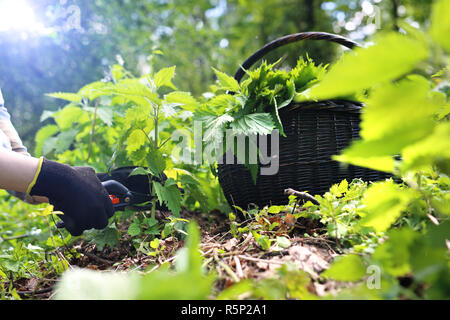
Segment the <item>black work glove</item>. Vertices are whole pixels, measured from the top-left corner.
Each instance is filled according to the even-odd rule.
[[[65,214],[59,216],[63,221],[66,228],[72,235],[76,236],[81,235],[83,231],[91,228],[102,229],[106,227],[108,223],[108,219],[112,216],[114,212],[112,203],[107,192],[96,175],[94,169],[87,167],[71,167],[67,165],[45,159],[43,159],[42,165],[37,175],[36,183],[31,188],[29,194],[33,196],[46,196],[57,211],[61,211]]]

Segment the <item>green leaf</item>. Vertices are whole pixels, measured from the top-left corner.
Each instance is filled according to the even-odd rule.
[[[157,88],[164,86],[166,86],[176,90],[176,88],[171,81],[175,74],[175,66],[171,66],[173,67],[164,68],[158,71],[154,78],[154,81]]]
[[[285,237],[281,236],[279,236],[276,238],[276,242],[280,247],[285,248],[287,248],[291,246],[291,243],[289,239]]]
[[[266,135],[271,133],[274,128],[274,123],[270,114],[264,113],[254,113],[245,115],[240,118],[234,120],[230,125],[234,132],[238,134],[242,134],[247,135],[255,134]]]
[[[142,175],[146,175],[151,174],[151,171],[141,167],[136,167],[138,168],[133,169],[131,173],[130,172],[129,176]]]
[[[269,207],[267,212],[272,214],[276,214],[284,210],[285,208],[285,206],[277,206],[273,205]]]
[[[430,33],[433,39],[437,42],[448,52],[450,52],[450,41],[449,37],[450,31],[450,23],[449,19],[450,13],[450,1],[446,0],[438,0],[434,2],[432,7],[431,22]]]
[[[365,48],[357,48],[347,54],[333,66],[323,77],[320,83],[309,90],[309,95],[314,99],[318,100],[341,97],[350,94],[357,93],[361,90],[369,88],[373,85],[395,79],[409,72],[419,62],[427,57],[427,49],[423,43],[409,38],[398,33],[387,33],[375,39],[375,45]]]
[[[365,265],[362,259],[359,255],[351,254],[347,254],[349,255],[340,256],[335,259],[329,269],[325,270],[321,275],[326,278],[330,278],[339,281],[358,281],[362,279],[366,274],[366,270]]]
[[[166,102],[169,103],[175,103],[180,105],[183,106],[183,109],[194,112],[195,111],[197,111],[197,108],[199,104],[197,100],[188,92],[176,91],[175,91],[168,94],[164,97]]]
[[[73,105],[70,105],[53,114],[53,116],[56,122],[61,130],[66,130],[72,128],[74,123],[76,122],[80,122],[80,121],[85,113],[81,108]],[[84,119],[88,120],[88,118]]]
[[[109,246],[110,248],[114,248],[118,244],[120,236],[118,231],[116,227],[112,224],[101,230],[94,229],[85,231],[84,236],[89,242],[97,245],[97,249],[101,251],[105,246]]]
[[[141,234],[141,229],[138,222],[134,222],[133,223],[129,225],[127,232],[130,236],[136,236]]]
[[[147,162],[148,168],[150,171],[154,176],[158,176],[165,170],[166,166],[166,160],[165,158],[159,149],[150,148],[150,149],[147,156]]]
[[[61,153],[67,150],[71,146],[74,141],[77,134],[78,134],[78,130],[76,129],[69,129],[71,130],[64,131],[60,133],[55,137],[56,141],[52,141],[53,147],[56,153]],[[49,146],[45,143],[43,147],[43,154],[47,153],[45,149]],[[46,140],[51,142],[51,139]]]
[[[223,90],[228,90],[234,92],[238,92],[240,89],[239,83],[232,77],[214,68],[213,69],[218,79],[219,84]]]
[[[147,139],[146,135],[143,131],[139,129],[134,129],[130,134],[127,139],[127,145],[126,149],[128,153],[130,153],[139,149],[146,143]]]
[[[408,189],[402,189],[391,180],[375,183],[368,188],[364,195],[363,201],[362,201],[365,206],[363,210],[366,214],[360,222],[360,226],[373,227],[378,232],[384,232],[397,220],[412,198],[414,193]]]
[[[161,204],[165,203],[170,211],[176,216],[179,216],[181,209],[181,194],[176,184],[169,185],[168,187],[161,185],[158,181],[153,181],[153,185],[154,187],[160,203]],[[166,182],[171,179],[169,179],[165,182]]]
[[[59,130],[58,126],[50,124],[45,126],[40,129],[39,130],[36,135],[35,138],[36,145],[34,150],[34,154],[36,157],[40,157],[43,153],[43,146],[46,140],[58,132]]]
[[[80,94],[76,93],[54,92],[56,93],[50,93],[46,94],[47,96],[64,100],[77,103],[81,101],[82,97]]]
[[[219,145],[222,140],[224,136],[224,129],[227,123],[231,122],[235,119],[233,117],[227,114],[224,114],[220,116],[205,116],[201,119],[205,122],[205,130],[203,136],[203,140],[207,144],[211,143],[215,146]]]
[[[393,276],[403,276],[411,271],[410,260],[410,253],[414,240],[420,235],[408,228],[403,228],[398,230],[396,229],[392,230],[387,234],[388,238],[385,242],[378,247],[376,249],[371,258],[376,262],[380,263],[383,268],[383,271],[388,273]]]
[[[113,121],[114,113],[112,109],[108,107],[98,107],[97,110],[97,114],[98,118],[102,120],[107,126],[111,126]]]

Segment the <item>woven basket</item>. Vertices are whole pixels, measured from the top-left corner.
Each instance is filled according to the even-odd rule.
[[[218,178],[227,200],[230,205],[236,205],[242,208],[246,208],[251,204],[255,204],[261,207],[268,204],[284,204],[288,202],[288,197],[283,193],[285,189],[290,188],[300,191],[306,191],[311,194],[324,194],[332,185],[346,178],[349,182],[356,178],[371,181],[381,180],[390,176],[386,173],[355,166],[345,166],[335,161],[331,160],[331,156],[336,155],[350,144],[352,140],[359,139],[361,103],[341,100],[326,100],[326,101],[303,103],[293,103],[279,110],[281,120],[286,137],[279,136],[279,172],[274,175],[259,175],[255,185],[248,170],[243,164],[218,164]],[[352,49],[359,44],[340,36],[321,32],[305,32],[289,35],[272,41],[256,52],[245,61],[234,77],[239,82],[245,73],[242,69],[249,69],[255,62],[274,49],[292,42],[309,39],[333,41]],[[267,140],[270,141],[270,135]]]

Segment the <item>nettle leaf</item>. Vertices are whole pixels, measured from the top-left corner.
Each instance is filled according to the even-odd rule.
[[[105,95],[105,92],[100,89],[103,89],[108,85],[104,82],[100,81],[96,81],[89,84],[83,87],[79,90],[77,94],[81,96],[82,98],[86,98],[92,101],[101,96]]]
[[[130,236],[136,236],[141,234],[141,229],[138,222],[133,222],[133,223],[129,225],[127,232]]]
[[[321,276],[339,281],[358,281],[362,279],[366,274],[366,268],[361,256],[354,254],[350,254],[337,257],[335,261],[331,264],[330,268],[324,271]]]
[[[432,9],[430,33],[433,39],[441,45],[448,52],[450,52],[450,41],[449,37],[450,31],[450,22],[448,18],[450,15],[450,2],[447,0],[437,0],[433,5]]]
[[[67,150],[71,146],[74,141],[77,134],[78,134],[78,130],[76,129],[71,129],[66,131],[60,132],[57,136],[47,139],[44,143],[42,147],[42,154],[45,155],[49,153],[54,150],[57,153],[61,153]]]
[[[148,168],[151,173],[156,176],[160,175],[165,169],[166,167],[166,160],[165,158],[159,149],[157,149],[151,148],[148,153],[147,158],[147,162]]]
[[[132,102],[138,105],[148,106],[159,105],[160,101],[157,94],[154,92],[145,84],[139,79],[122,79],[114,85],[110,85],[110,86],[101,90],[105,93],[112,95],[116,95],[122,97],[125,101],[122,102],[124,103],[127,101]]]
[[[168,208],[175,216],[179,216],[181,209],[181,193],[176,184],[171,184],[170,180],[174,180],[169,178],[164,185],[163,185],[156,181],[152,182],[159,200],[160,204],[166,204]]]
[[[53,93],[50,93],[46,94],[47,96],[64,100],[77,103],[81,101],[82,97],[80,94],[76,93],[57,92]]]
[[[130,134],[127,139],[127,145],[126,149],[128,153],[134,152],[135,151],[139,149],[146,143],[147,139],[146,135],[143,131],[139,129],[134,129]]]
[[[81,122],[84,120],[89,120],[89,119],[86,114],[80,107],[73,105],[69,105],[58,111],[53,114],[53,117],[61,130],[66,130],[72,127],[75,122]],[[87,116],[83,119],[82,120],[83,115]]]
[[[164,96],[164,99],[166,103],[175,103],[181,106],[183,106],[183,109],[194,112],[195,111],[196,111],[199,104],[197,100],[188,92],[176,91],[174,91]]]
[[[405,228],[400,229],[392,229],[387,235],[388,239],[378,247],[376,249],[371,258],[376,262],[380,263],[383,267],[383,272],[386,272],[393,276],[402,276],[410,272],[411,270],[410,262],[411,248],[414,242],[420,235],[411,229]]]
[[[173,67],[164,68],[158,71],[155,76],[154,79],[155,84],[157,88],[164,86],[166,86],[176,90],[176,88],[171,81],[175,74],[175,66],[171,66]]]
[[[245,115],[240,118],[236,119],[232,122],[231,122],[230,126],[236,134],[245,134],[243,135],[257,134],[266,135],[271,133],[275,126],[271,115],[266,113],[255,113],[253,114],[249,114]]]
[[[118,244],[120,236],[118,231],[116,227],[112,224],[101,230],[94,229],[88,230],[84,232],[84,236],[86,240],[92,243],[97,245],[97,249],[101,251],[105,246],[109,246],[110,248],[114,248]]]
[[[133,169],[131,173],[130,172],[129,176],[142,175],[146,175],[151,174],[151,171],[142,167],[138,167],[134,169]]]
[[[406,208],[410,201],[414,197],[414,193],[409,189],[402,188],[391,180],[374,183],[366,191],[362,202],[366,207],[361,211],[365,214],[360,222],[360,226],[373,227],[378,232],[384,232],[399,218],[401,214]]]
[[[112,109],[108,107],[104,106],[106,107],[98,107],[97,110],[97,114],[98,118],[102,120],[107,126],[111,126],[113,121],[114,113]]]
[[[210,115],[204,116],[200,119],[204,122],[205,128],[203,139],[207,144],[212,143],[213,145],[217,145],[221,142],[223,138],[224,128],[226,124],[233,121],[234,119],[233,117],[227,114],[224,114],[220,116],[216,116]]]
[[[365,48],[357,48],[347,54],[335,64],[331,68],[323,77],[320,84],[309,89],[309,95],[317,100],[335,98],[355,93],[368,88],[375,84],[384,82],[395,79],[410,71],[419,62],[427,57],[427,49],[424,43],[409,38],[404,35],[397,33],[388,33],[375,39],[375,45]]]
[[[450,122],[445,122],[437,125],[433,133],[416,143],[405,148],[402,154],[403,158],[402,168],[405,170],[426,170],[430,164],[437,164],[440,162],[450,164]]]
[[[34,150],[34,154],[36,157],[40,157],[43,153],[43,146],[47,139],[51,137],[58,132],[59,132],[59,129],[57,125],[50,124],[45,126],[40,129],[39,130],[36,135],[35,138],[36,145]]]
[[[427,80],[419,76],[411,76],[395,84],[384,85],[373,90],[362,115],[361,132],[362,139],[352,143],[350,147],[344,150],[340,156],[334,157],[335,160],[383,171],[394,172],[394,161],[392,156],[399,154],[405,149],[431,134],[435,126],[434,114],[438,113],[442,106],[442,102],[430,95],[430,86]]]
[[[232,77],[214,68],[213,69],[218,79],[219,84],[223,90],[228,90],[233,92],[237,92],[240,91],[240,87],[238,82]]]

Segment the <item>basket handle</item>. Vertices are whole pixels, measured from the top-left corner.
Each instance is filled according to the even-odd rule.
[[[323,32],[302,32],[300,33],[292,34],[281,37],[270,42],[265,45],[260,49],[247,58],[242,65],[237,71],[233,77],[239,82],[245,74],[245,70],[249,69],[254,63],[263,57],[263,56],[277,48],[287,44],[303,40],[325,40],[335,42],[344,46],[350,49],[360,46],[359,44],[345,37],[329,33]]]

